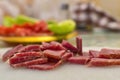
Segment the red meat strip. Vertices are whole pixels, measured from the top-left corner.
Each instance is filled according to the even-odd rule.
[[[49,58],[57,59],[61,59],[62,55],[63,56],[65,52],[65,50],[61,50],[57,51],[53,50],[44,50],[43,54],[45,54],[43,55]]]
[[[42,46],[42,51],[50,49],[48,50],[67,50],[59,43],[54,41],[50,43],[44,43],[46,42],[42,43],[41,48]]]
[[[26,56],[30,57],[29,56],[35,57],[39,57],[43,56],[43,53],[41,52],[23,52],[15,54],[14,58],[15,57],[28,57]]]
[[[73,53],[71,52],[66,52],[62,57],[63,60],[66,60],[73,56]]]
[[[109,61],[110,61],[110,59],[106,59],[98,58],[92,58],[88,65],[89,66],[107,66],[111,65]]]
[[[47,58],[40,58],[33,60],[20,63],[16,64],[11,64],[11,66],[15,68],[20,67],[26,67],[32,65],[36,65],[40,64],[47,63],[48,59],[47,61]]]
[[[120,59],[120,50],[108,49],[105,48],[101,50],[99,54],[99,58],[103,58],[114,59]]]
[[[78,51],[78,49],[68,42],[69,41],[63,40],[62,43],[63,46],[67,49],[74,53],[77,53]]]
[[[59,59],[50,58],[49,56],[48,61],[48,62],[52,62],[55,63],[59,61]]]
[[[26,68],[32,69],[39,70],[50,70],[55,68],[62,64],[62,61],[61,60],[56,63],[49,63],[37,65],[31,65]]]
[[[89,50],[89,54],[92,58],[96,58],[99,57],[99,53],[100,51],[93,50]]]
[[[105,66],[118,65],[120,65],[120,59],[109,59],[97,58],[92,58],[88,65],[89,66],[91,67],[92,66],[100,67]]]
[[[23,53],[18,53],[11,58],[9,60],[10,65],[11,64],[15,64],[27,61],[35,59],[41,57],[43,55],[39,52],[21,52]]]
[[[80,54],[81,56],[82,52],[82,39],[79,35],[77,38],[76,36],[76,43],[78,50],[78,54]]]
[[[20,44],[20,45],[17,46],[11,49],[4,54],[2,58],[3,61],[6,61],[15,54],[17,53],[15,52],[19,52],[17,51],[23,47],[24,46]]]
[[[53,41],[49,44],[51,45],[51,49],[54,50],[66,50],[63,45],[57,42]]]
[[[24,52],[37,51],[41,51],[41,49],[40,45],[36,45],[38,44],[34,45],[29,45],[24,47],[19,50],[19,52]]]
[[[50,44],[45,42],[42,42],[41,49],[42,51],[48,49],[50,46]]]
[[[78,64],[83,64],[84,65],[88,63],[90,59],[90,57],[86,56],[77,56],[75,57],[70,57],[68,60],[68,62]]]

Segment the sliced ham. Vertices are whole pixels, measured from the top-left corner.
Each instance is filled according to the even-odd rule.
[[[17,51],[23,47],[24,46],[20,44],[20,45],[17,46],[11,49],[4,54],[2,58],[3,61],[6,61],[15,54],[17,53],[15,52],[19,52]]]
[[[65,51],[66,50],[61,50],[57,51],[53,50],[44,50],[43,52],[44,56],[48,57],[49,58],[58,59],[62,59],[60,58],[64,55]]]
[[[88,65],[88,66],[92,67],[93,66],[98,67],[109,66],[116,65],[120,65],[120,59],[109,59],[97,58],[92,58]]]
[[[87,52],[83,52],[82,49],[82,38],[80,37],[76,37],[76,42],[77,48],[73,46],[73,45],[68,42],[64,40],[63,41],[62,43],[56,42],[55,41],[48,43],[43,43],[40,45],[29,45],[27,46],[19,45],[10,50],[3,55],[3,61],[5,61],[9,60],[9,64],[14,68],[22,67],[30,69],[43,70],[50,70],[55,68],[59,66],[63,63],[67,62],[75,64],[87,65],[91,67],[93,66],[98,67],[110,66],[115,65],[120,65],[120,50],[112,49],[110,49],[104,48],[100,50],[102,51],[90,50]]]
[[[42,51],[48,49],[50,46],[50,44],[45,42],[42,42],[41,49]]]
[[[63,46],[67,49],[76,54],[78,51],[79,50],[67,41],[63,40],[62,43]]]
[[[26,52],[37,51],[41,51],[41,46],[36,44],[35,45],[31,45],[25,46],[18,51],[19,52]]]
[[[72,52],[65,52],[65,53],[62,57],[63,60],[67,60],[74,55],[73,54]]]
[[[120,59],[120,50],[111,49],[107,49],[105,48],[101,50],[99,54],[99,58],[103,58],[114,59]]]
[[[30,69],[41,70],[50,70],[55,68],[62,64],[62,61],[61,60],[56,63],[49,63],[37,65],[31,65],[26,68]]]
[[[36,59],[29,61],[24,62],[16,64],[11,64],[11,66],[15,68],[22,67],[26,67],[32,65],[37,65],[45,63],[47,63],[48,59],[47,61],[47,58],[39,58],[37,59]]]
[[[77,56],[75,57],[70,57],[68,60],[68,62],[76,64],[83,64],[84,65],[88,63],[90,59],[90,57],[86,56]]]
[[[33,60],[42,56],[43,55],[39,52],[21,52],[23,53],[18,53],[11,58],[9,60],[10,65],[11,64],[15,64],[27,61]]]
[[[78,54],[82,55],[82,39],[79,35],[77,38],[76,36],[76,43],[78,50]]]
[[[62,44],[54,41],[53,41],[50,43],[52,50],[66,50]]]
[[[39,57],[43,56],[43,53],[41,52],[21,52],[16,54],[12,57]]]
[[[53,41],[50,43],[44,43],[46,42],[42,43],[41,48],[42,46],[42,51],[50,49],[48,50],[66,50],[60,43]]]
[[[47,64],[44,64],[40,65],[35,65],[27,66],[28,69],[41,70],[49,70],[54,69],[54,66],[52,65]]]

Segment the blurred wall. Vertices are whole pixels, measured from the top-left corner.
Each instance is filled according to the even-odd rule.
[[[68,0],[70,5],[71,5],[71,7],[77,3],[78,2],[91,2],[95,3],[95,5],[99,7],[103,10],[107,12],[109,13],[107,14],[109,14],[119,20],[120,20],[120,0]]]
[[[120,0],[90,0],[92,1],[98,6],[100,6],[103,10],[107,12],[117,19],[120,20]]]
[[[12,4],[10,5],[13,6],[15,8],[14,5],[16,6],[16,9],[11,9],[6,10],[8,13],[8,11],[12,13],[12,14],[17,13],[14,15],[21,13],[31,16],[42,19],[42,18],[49,19],[55,18],[56,20],[56,18],[59,19],[64,19],[64,15],[60,7],[61,7],[61,4],[66,3],[68,3],[70,5],[70,9],[72,9],[72,5],[73,6],[77,3],[81,1],[84,2],[88,2],[92,1],[93,2],[98,6],[99,6],[105,11],[112,15],[114,17],[120,20],[120,0],[0,0],[1,1],[8,1]],[[2,8],[12,8],[10,7],[9,7],[6,5],[7,6]],[[18,10],[17,12],[17,8],[19,8]],[[3,10],[5,11],[5,9]],[[16,13],[15,11],[16,10]]]

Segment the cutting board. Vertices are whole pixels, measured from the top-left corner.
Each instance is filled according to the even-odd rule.
[[[80,65],[70,64],[68,63],[61,66],[53,70],[47,71],[30,70],[28,69],[14,69],[10,67],[7,63],[3,63],[0,59],[0,80],[120,80],[120,66],[104,67],[98,67],[100,68],[96,67],[88,67],[84,65]],[[101,48],[93,47],[87,48],[89,47],[83,49],[86,50],[91,49],[98,50]],[[8,48],[6,48],[2,49],[0,49],[1,56],[7,49]]]

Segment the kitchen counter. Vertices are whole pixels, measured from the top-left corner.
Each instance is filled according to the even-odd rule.
[[[98,33],[94,32],[96,33],[92,33],[80,34],[82,36],[83,40],[83,46],[86,47],[120,47],[120,33],[105,32],[100,33],[102,32]],[[73,44],[75,44],[75,38],[73,38],[71,39],[68,40]]]

